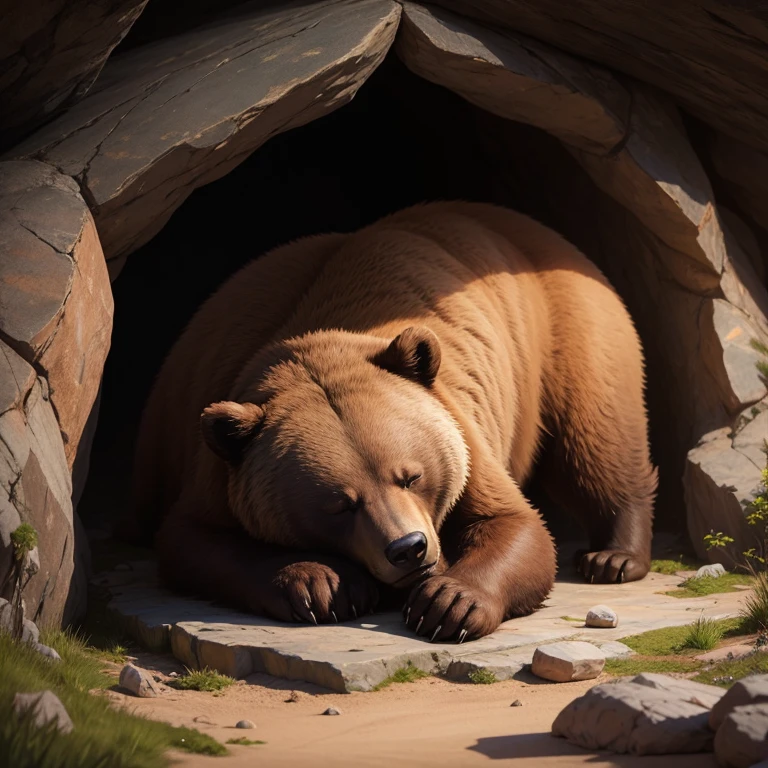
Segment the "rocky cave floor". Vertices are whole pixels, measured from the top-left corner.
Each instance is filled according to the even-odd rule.
[[[391,765],[395,759],[422,766],[471,766],[492,759],[533,766],[601,764],[631,766],[648,764],[649,757],[585,749],[551,735],[553,722],[564,708],[577,706],[587,691],[622,676],[661,671],[681,679],[696,679],[726,687],[738,676],[745,658],[751,671],[768,671],[755,645],[757,637],[733,630],[751,587],[723,579],[721,591],[697,597],[679,587],[694,574],[693,563],[675,554],[675,541],[665,539],[657,548],[656,568],[644,581],[621,585],[588,585],[571,578],[566,566],[544,608],[532,616],[507,622],[492,636],[459,646],[427,643],[405,632],[398,614],[380,614],[340,625],[313,627],[283,625],[168,593],[156,584],[153,563],[134,551],[115,550],[110,542],[96,542],[90,614],[84,629],[111,651],[107,664],[116,684],[106,693],[114,706],[177,726],[191,727],[227,745],[227,758],[174,752],[175,764],[188,768],[210,764],[231,767],[259,762],[270,765]],[[536,648],[562,642],[586,641],[606,663],[584,662],[592,679],[563,682],[545,681],[530,670]],[[680,642],[688,626],[703,616],[731,628],[712,651],[681,650]],[[177,687],[191,669],[209,668],[236,679],[218,691],[188,690]],[[147,698],[130,694],[117,680],[125,662],[144,669],[156,694]],[[590,607],[608,605],[618,617],[618,626],[599,628],[584,626]],[[665,755],[665,766],[717,766],[713,754]],[[704,729],[712,750],[712,734],[705,730],[707,710],[702,708],[689,740]],[[245,719],[255,729],[235,727]],[[567,561],[568,547],[560,555]]]

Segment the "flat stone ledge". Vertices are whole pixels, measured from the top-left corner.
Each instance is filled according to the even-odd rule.
[[[129,569],[100,574],[94,581],[111,592],[110,610],[142,645],[155,650],[169,650],[189,668],[209,667],[241,679],[261,671],[284,679],[310,682],[338,692],[368,691],[408,663],[424,671],[467,682],[469,673],[479,668],[493,672],[497,680],[509,679],[527,668],[537,646],[565,639],[593,642],[608,656],[627,655],[629,650],[614,641],[623,637],[652,629],[690,623],[703,611],[705,615],[718,618],[736,615],[745,595],[737,593],[708,598],[682,600],[660,594],[680,584],[680,577],[652,573],[645,581],[622,585],[589,585],[560,581],[542,610],[531,616],[506,622],[490,636],[463,645],[428,643],[405,630],[400,613],[378,614],[338,625],[311,626],[286,624],[229,610],[207,602],[180,597],[157,586],[153,562],[132,563]],[[597,602],[609,603],[623,618],[620,626],[612,629],[583,627],[562,617],[585,614]]]

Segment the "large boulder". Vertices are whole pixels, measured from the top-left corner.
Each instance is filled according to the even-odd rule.
[[[698,557],[713,562],[720,562],[731,567],[734,561],[741,559],[741,553],[750,548],[762,546],[758,528],[747,524],[746,514],[750,504],[762,490],[761,471],[768,461],[768,457],[764,452],[764,443],[768,436],[768,399],[745,410],[737,420],[736,430],[721,428],[703,436],[687,457],[684,479],[688,531]],[[712,532],[725,534],[734,540],[729,546],[708,549],[703,538]]]
[[[86,98],[63,115],[14,148],[9,157],[42,159],[78,180],[91,205],[113,278],[118,274],[126,255],[153,237],[194,189],[224,176],[273,135],[310,122],[347,103],[385,55],[395,36],[400,10],[393,0],[326,1],[309,5],[302,0],[264,9],[262,2],[251,2],[210,24],[151,45],[133,49],[109,62]]]
[[[566,4],[555,0],[435,0],[435,4],[480,20],[493,27],[519,31],[590,61],[594,61],[667,91],[691,112],[722,131],[758,148],[768,149],[768,96],[764,87],[768,33],[768,10],[763,3],[716,0],[706,3],[670,3],[654,6],[653,13],[648,13],[648,7],[633,0],[575,0]]]
[[[4,488],[0,502],[0,584],[4,579],[11,562],[10,533],[22,522],[29,522],[38,531],[40,567],[23,592],[28,616],[48,624],[71,618],[84,606],[87,547],[73,513],[71,471],[78,457],[80,440],[94,404],[110,342],[112,299],[108,275],[92,218],[73,180],[38,162],[0,162],[0,327],[3,354],[0,358],[0,482]]]
[[[569,704],[559,713],[552,726],[552,735],[565,738],[571,743],[590,750],[606,749],[618,753],[630,753],[639,755],[687,753],[712,751],[714,734],[708,727],[709,709],[723,693],[720,689],[683,680],[676,680],[659,675],[650,677],[641,675],[596,686]]]
[[[0,17],[3,21],[0,36],[0,120],[0,148],[4,147],[82,98],[95,80],[111,52],[127,32],[146,4],[148,0],[28,0],[22,3],[6,0],[0,3]]]

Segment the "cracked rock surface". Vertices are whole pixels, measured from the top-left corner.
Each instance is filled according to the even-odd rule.
[[[125,35],[146,5],[147,0],[28,0],[24,3],[4,0],[0,5],[3,33],[0,37],[0,104],[0,147],[7,146],[58,112],[77,102],[90,88],[113,49]]]
[[[10,533],[23,521],[32,524],[39,534],[39,568],[24,592],[28,618],[54,623],[74,616],[85,602],[83,537],[74,535],[79,524],[73,514],[71,472],[77,458],[83,432],[97,394],[109,345],[112,316],[112,298],[107,272],[92,218],[73,181],[41,162],[0,162],[0,367],[0,484],[0,581],[4,578],[11,561]]]
[[[113,277],[118,273],[122,258],[153,237],[194,189],[225,175],[272,136],[316,119],[346,103],[384,57],[394,37],[401,9],[391,0],[328,0],[317,4],[294,2],[265,10],[261,2],[248,3],[210,25],[130,51],[109,62],[92,90],[84,100],[12,150],[12,157],[44,160],[77,180],[92,209]]]

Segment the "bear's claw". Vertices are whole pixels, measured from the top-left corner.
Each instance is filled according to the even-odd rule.
[[[599,551],[587,552],[581,554],[578,564],[578,569],[586,581],[590,583],[622,583],[641,579],[648,573],[650,562],[629,551],[615,549]]]
[[[492,596],[459,580],[446,575],[430,577],[413,589],[404,608],[405,623],[415,634],[423,636],[431,642],[452,642],[461,643],[468,639],[481,637],[495,631],[503,617],[503,609]]]

